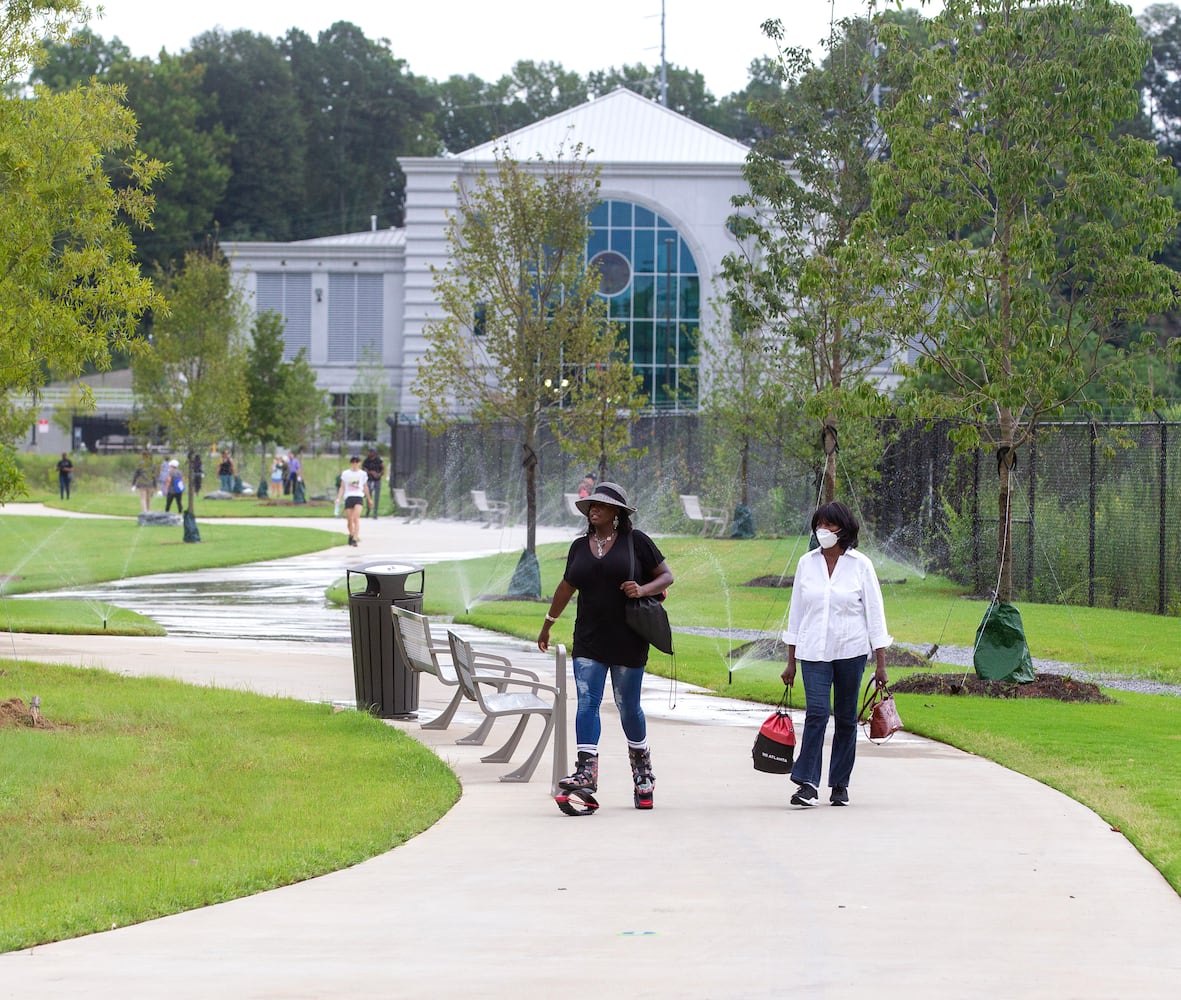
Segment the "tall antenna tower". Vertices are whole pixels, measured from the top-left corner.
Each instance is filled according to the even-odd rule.
[[[661,0],[661,44],[660,51],[661,61],[660,84],[660,102],[664,107],[668,107],[667,86],[667,69],[665,39],[665,0]]]

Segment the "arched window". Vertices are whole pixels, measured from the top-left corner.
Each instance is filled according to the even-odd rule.
[[[598,265],[601,274],[600,293],[610,301],[610,319],[620,326],[630,346],[630,359],[654,408],[696,408],[697,363],[700,322],[700,281],[696,264],[686,242],[669,222],[650,209],[619,199],[599,203],[591,213],[587,257]]]

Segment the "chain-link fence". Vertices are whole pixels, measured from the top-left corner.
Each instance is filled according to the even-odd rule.
[[[922,428],[884,427],[882,459],[875,473],[861,476],[838,473],[838,495],[856,509],[873,544],[886,554],[948,576],[986,596],[996,590],[998,545],[1010,544],[1016,600],[1110,607],[1181,616],[1181,486],[1178,482],[1181,423],[1157,422],[1113,424],[1062,423],[1042,425],[1032,446],[1020,449],[1011,481],[1012,535],[1003,539],[998,520],[999,483],[996,456],[986,451],[956,455],[945,425]],[[475,517],[469,491],[483,488],[491,498],[508,502],[515,521],[525,520],[521,443],[508,425],[485,430],[465,424],[434,438],[420,425],[399,424],[391,434],[391,474],[414,495],[429,498],[432,515],[457,518]],[[609,475],[627,488],[646,530],[670,532],[697,530],[682,514],[678,494],[697,493],[707,505],[732,510],[739,501],[739,455],[717,455],[700,416],[685,413],[648,415],[633,422],[632,444],[648,450],[642,459],[612,464]],[[818,496],[820,448],[812,461],[790,458],[791,448],[765,446],[750,449],[748,499],[758,531],[784,535],[805,531]],[[538,446],[538,515],[540,523],[576,525],[564,500],[590,468],[572,461],[544,431]]]
[[[996,455],[983,451],[956,456],[947,441],[947,427],[903,431],[883,462],[882,479],[866,512],[879,529],[903,529],[906,548],[922,553],[930,567],[988,596],[998,583],[998,550],[1003,543],[1011,546],[1014,597],[1029,601],[1118,608],[1181,616],[1181,485],[1178,481],[1181,424],[1160,421],[1138,423],[1051,423],[1040,426],[1033,444],[1018,451],[1018,463],[1011,475],[1011,534],[1007,540],[999,527],[1000,476]]]

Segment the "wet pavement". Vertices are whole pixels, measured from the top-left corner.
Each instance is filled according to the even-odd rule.
[[[322,558],[303,556],[271,562],[185,573],[163,574],[109,582],[83,588],[66,588],[49,593],[25,596],[70,598],[94,606],[97,614],[110,604],[152,618],[172,636],[230,639],[246,636],[267,640],[294,640],[324,642],[349,642],[348,612],[325,601],[325,590],[343,575],[343,568],[326,565]]]
[[[217,639],[248,637],[262,640],[349,643],[348,610],[327,603],[325,589],[346,576],[346,570],[393,562],[410,562],[424,567],[444,561],[501,553],[514,557],[523,549],[524,527],[518,526],[492,531],[472,522],[421,522],[410,526],[400,519],[387,517],[362,520],[362,546],[358,549],[333,548],[302,556],[231,567],[144,576],[79,587],[67,587],[21,597],[68,598],[90,605],[99,619],[112,604],[152,618],[172,636]],[[224,518],[217,523],[311,527],[341,534],[344,522],[320,518],[259,520]],[[567,528],[538,526],[538,542],[569,540],[574,532]],[[40,505],[9,504],[3,513],[61,515]]]

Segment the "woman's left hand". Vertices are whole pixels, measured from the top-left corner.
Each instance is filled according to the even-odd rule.
[[[627,598],[637,598],[641,596],[640,592],[641,588],[637,582],[629,580],[622,583],[620,588]]]

